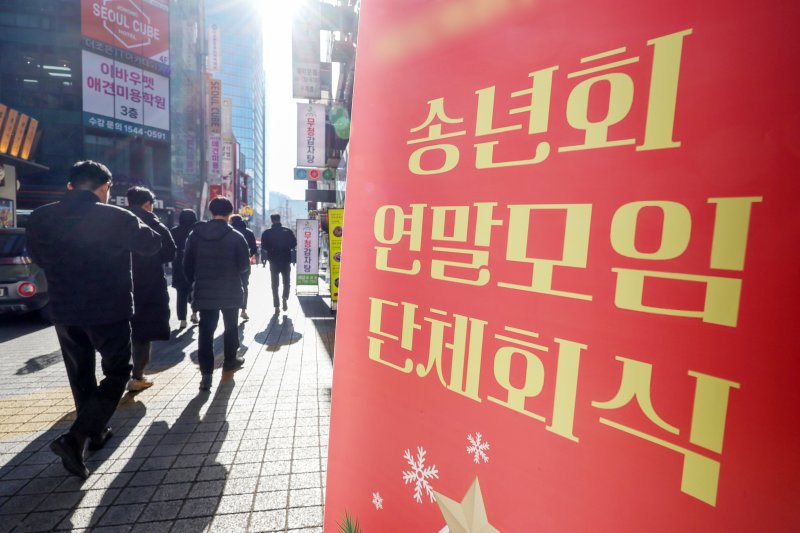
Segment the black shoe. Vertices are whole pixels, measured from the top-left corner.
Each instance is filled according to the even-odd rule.
[[[97,451],[103,448],[107,442],[113,435],[112,429],[110,427],[106,427],[98,436],[94,436],[90,438],[88,445],[88,449],[91,451]]]
[[[237,357],[229,361],[225,361],[223,365],[223,371],[234,371],[239,369],[244,365],[245,359],[241,357]]]
[[[89,472],[84,462],[82,446],[79,445],[78,440],[72,435],[67,433],[54,440],[50,445],[51,450],[62,459],[62,463],[65,469],[71,473],[83,479],[89,478]]]

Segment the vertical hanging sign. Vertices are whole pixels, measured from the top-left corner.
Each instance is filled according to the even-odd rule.
[[[318,286],[319,268],[318,252],[319,250],[319,220],[298,219],[296,222],[296,234],[298,242],[297,253],[297,278],[296,282],[297,286]]]
[[[222,95],[221,80],[208,78],[208,118],[209,132],[212,134],[222,134]]]
[[[212,74],[218,73],[221,69],[222,57],[221,48],[221,31],[218,25],[214,24],[207,30],[207,42],[208,50],[206,64],[207,62],[207,71]]]
[[[307,104],[297,103],[297,166],[314,167],[325,167],[325,155],[326,151],[325,140],[325,119],[326,107],[322,104]]]
[[[328,209],[328,219],[329,263],[331,299],[335,303],[339,298],[340,274],[340,269],[342,253],[343,221],[343,214],[344,210],[339,208]]]
[[[320,41],[321,22],[320,1],[298,1],[296,6],[292,29],[292,60],[293,82],[293,99],[319,99],[321,95],[320,76],[320,56],[321,52]]]

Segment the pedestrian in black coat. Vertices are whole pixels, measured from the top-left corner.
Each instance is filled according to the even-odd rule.
[[[111,172],[103,165],[93,161],[80,161],[69,170],[68,190],[61,201],[35,209],[29,220],[27,230],[29,252],[33,260],[45,270],[49,286],[51,315],[62,352],[77,412],[76,418],[69,431],[55,440],[50,447],[60,458],[68,471],[84,479],[90,475],[84,461],[85,448],[100,449],[112,434],[107,425],[121,398],[131,372],[131,319],[133,312],[131,253],[147,256],[155,255],[161,247],[161,238],[126,209],[107,205],[111,183]],[[104,377],[98,385],[95,373],[95,351],[100,352]]]
[[[134,256],[132,262],[134,297],[134,315],[132,319],[132,358],[133,364],[132,375],[127,385],[127,389],[133,392],[142,390],[152,386],[153,382],[144,376],[144,371],[151,358],[152,340],[170,340],[170,320],[169,295],[163,265],[173,260],[175,256],[176,246],[169,231],[153,212],[155,197],[149,189],[142,187],[131,187],[126,194],[130,211],[160,236],[162,245],[159,253],[153,256]]]
[[[173,227],[170,231],[176,246],[176,253],[175,258],[172,264],[172,286],[176,289],[177,297],[176,306],[177,314],[181,329],[186,327],[187,312],[187,308],[191,293],[192,285],[185,275],[183,269],[183,262],[185,246],[188,237],[191,232],[198,223],[197,215],[192,209],[185,209],[180,212],[177,226]],[[196,324],[199,320],[194,311],[192,312],[192,322]]]
[[[283,279],[282,306],[284,312],[288,310],[287,302],[290,292],[291,267],[293,252],[296,248],[297,242],[295,235],[291,230],[282,226],[279,214],[271,214],[271,220],[272,224],[271,228],[263,232],[261,238],[262,255],[266,254],[270,267],[273,302],[276,314],[280,313],[278,294],[279,282],[279,276]]]
[[[248,228],[246,223],[240,215],[233,215],[230,219],[230,223],[233,228],[244,236],[248,246],[250,258],[256,255],[258,251],[255,235],[252,230]],[[247,308],[250,271],[248,272],[242,276],[243,293],[243,302],[240,317],[245,320],[250,319],[246,311]]]
[[[198,344],[198,359],[202,376],[200,390],[210,390],[214,363],[213,338],[221,310],[225,327],[224,338],[224,359],[223,370],[236,370],[242,366],[244,359],[236,356],[239,346],[237,313],[243,301],[242,275],[250,271],[248,248],[245,238],[227,223],[234,208],[230,201],[223,197],[217,197],[210,202],[209,209],[214,219],[197,226],[189,236],[185,249],[184,270],[187,279],[193,283],[194,306],[200,313]]]

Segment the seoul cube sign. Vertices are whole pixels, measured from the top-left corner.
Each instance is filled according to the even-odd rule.
[[[135,53],[164,64],[169,64],[169,9],[167,0],[82,0],[82,35],[130,52]]]

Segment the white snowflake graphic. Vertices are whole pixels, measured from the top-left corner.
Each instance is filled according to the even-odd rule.
[[[482,441],[482,434],[477,431],[474,438],[470,433],[467,437],[470,444],[471,445],[466,447],[467,454],[473,454],[473,459],[476,464],[480,464],[481,458],[484,463],[489,462],[489,458],[485,451],[490,449],[490,444],[488,442]]]
[[[422,494],[423,489],[430,499],[430,502],[435,502],[435,497],[432,488],[428,481],[430,479],[439,479],[437,465],[425,466],[425,459],[426,451],[421,447],[417,447],[417,451],[416,460],[408,448],[404,453],[404,457],[408,464],[413,469],[409,471],[403,471],[403,477],[405,484],[415,483],[414,498],[418,503],[422,503]]]
[[[372,502],[376,509],[377,510],[381,510],[383,507],[383,500],[379,493],[380,492],[376,492],[372,494]]]

